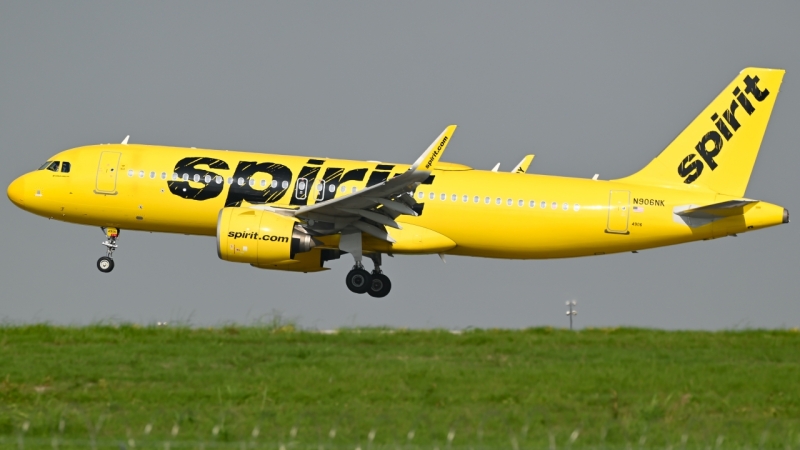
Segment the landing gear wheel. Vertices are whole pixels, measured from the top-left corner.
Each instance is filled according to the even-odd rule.
[[[362,294],[368,292],[371,286],[372,276],[365,270],[361,268],[355,268],[349,272],[346,277],[346,285],[351,292]]]
[[[387,296],[391,289],[391,283],[388,277],[381,273],[372,273],[372,281],[370,284],[370,289],[368,290],[368,294],[373,297],[377,298],[381,298]]]
[[[97,262],[97,269],[104,273],[108,273],[112,271],[114,267],[114,260],[109,257],[100,257]]]

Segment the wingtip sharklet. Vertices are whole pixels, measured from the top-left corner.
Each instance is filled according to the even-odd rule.
[[[430,171],[434,170],[435,165],[439,161],[451,139],[458,125],[449,125],[437,138],[419,158],[414,162],[410,168],[411,171],[421,170]]]
[[[529,166],[533,159],[534,159],[535,155],[529,154],[524,157],[520,162],[511,172],[514,173],[526,173]]]

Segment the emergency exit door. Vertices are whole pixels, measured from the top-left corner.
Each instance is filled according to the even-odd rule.
[[[610,191],[609,200],[607,227],[606,231],[609,233],[628,234],[628,229],[630,209],[630,191],[623,191],[614,190]]]
[[[121,153],[117,152],[111,152],[107,151],[101,153],[100,160],[98,166],[96,181],[96,188],[94,192],[98,194],[109,195],[115,195],[117,192],[116,187],[118,168]]]

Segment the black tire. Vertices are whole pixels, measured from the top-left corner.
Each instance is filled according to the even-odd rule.
[[[370,284],[370,288],[368,292],[369,295],[376,298],[381,298],[387,296],[391,289],[391,283],[389,279],[386,275],[382,274],[378,274],[372,273],[372,281]]]
[[[106,257],[100,257],[97,262],[97,269],[104,273],[108,273],[112,271],[114,267],[114,262],[112,258]]]
[[[371,274],[363,269],[353,269],[346,275],[346,284],[349,290],[352,292],[360,294],[366,293],[370,289],[372,278]]]

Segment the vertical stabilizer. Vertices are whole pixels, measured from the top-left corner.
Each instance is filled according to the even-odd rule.
[[[744,195],[785,71],[778,69],[746,68],[690,124],[661,154],[639,172],[619,181],[630,183],[689,188],[703,188],[722,194],[740,197]]]

